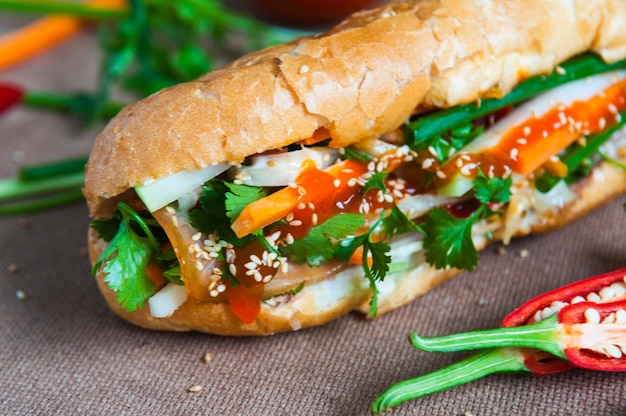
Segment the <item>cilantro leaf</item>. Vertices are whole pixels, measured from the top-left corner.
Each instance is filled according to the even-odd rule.
[[[421,228],[425,236],[424,241],[425,256],[428,263],[440,269],[446,268],[448,266],[472,271],[478,262],[478,254],[472,240],[472,226],[475,221],[477,213],[465,219],[454,218],[445,208],[434,208],[429,211],[421,224]]]
[[[189,216],[190,224],[199,231],[206,234],[217,232],[220,238],[228,241],[239,246],[253,237],[247,236],[242,239],[237,238],[231,227],[231,220],[237,217],[243,208],[250,203],[266,195],[264,188],[226,183],[220,180],[211,180],[203,185],[199,200],[200,206],[189,212]]]
[[[105,262],[103,270],[105,274],[104,281],[108,284],[109,288],[117,294],[117,301],[126,310],[133,311],[144,306],[145,300],[154,294],[154,284],[147,276],[145,270],[146,266],[156,253],[153,244],[148,237],[141,237],[130,226],[131,217],[127,212],[120,210],[122,217],[118,230],[107,248],[101,255],[91,271],[94,275]]]
[[[484,204],[495,203],[508,203],[511,195],[512,180],[511,176],[504,178],[492,177],[494,178],[489,178],[483,173],[481,169],[478,169],[478,174],[473,183],[473,188],[477,199]]]
[[[114,237],[118,230],[121,218],[116,210],[113,215],[109,218],[100,218],[92,220],[91,226],[97,233],[99,238],[105,241],[111,241]]]
[[[381,224],[383,231],[386,236],[390,237],[414,231],[420,231],[419,227],[395,204],[394,204],[389,213],[382,221]]]
[[[190,224],[199,231],[206,234],[217,232],[221,238],[227,239],[230,235],[234,236],[234,232],[230,229],[230,222],[225,210],[225,194],[227,189],[221,181],[213,180],[204,184],[199,199],[199,206],[189,212],[189,216]]]
[[[371,177],[365,184],[361,190],[361,193],[364,194],[373,189],[378,189],[384,192],[387,192],[387,189],[385,185],[384,181],[389,174],[386,172],[375,172]]]
[[[226,210],[226,214],[231,220],[235,220],[247,205],[266,196],[267,192],[263,188],[259,187],[229,183],[224,183],[229,190],[226,194],[225,206]]]
[[[418,135],[417,131],[409,131],[408,134],[412,142],[410,145],[411,149],[417,152],[424,151],[430,151],[437,159],[441,163],[448,159],[451,152],[460,149],[484,132],[484,125],[474,125],[474,122],[469,122],[458,127],[434,135],[429,137],[417,139]]]
[[[320,266],[323,262],[330,260],[335,254],[336,241],[354,233],[360,227],[364,225],[365,221],[362,215],[356,214],[341,213],[336,216],[329,219],[325,222],[312,228],[306,237],[295,241],[291,244],[286,246],[286,250],[291,260],[297,263],[302,263],[306,262],[309,266],[314,267]]]

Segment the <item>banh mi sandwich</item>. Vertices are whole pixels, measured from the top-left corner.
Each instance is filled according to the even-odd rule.
[[[125,108],[97,138],[86,169],[85,195],[93,218],[88,245],[98,285],[111,308],[125,319],[146,328],[237,335],[263,335],[320,325],[356,309],[374,317],[407,303],[461,270],[472,270],[478,262],[478,251],[489,243],[558,227],[626,191],[626,4],[621,0],[419,0],[393,3],[355,14],[326,33],[253,53],[195,81],[168,88]]]

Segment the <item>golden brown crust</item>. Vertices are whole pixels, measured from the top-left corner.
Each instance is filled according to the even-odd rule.
[[[530,0],[524,1],[422,0],[395,3],[357,14],[318,38],[305,38],[246,56],[228,66],[194,81],[166,89],[124,109],[96,140],[87,169],[85,192],[92,216],[107,216],[112,201],[128,196],[128,190],[150,179],[162,177],[184,169],[195,169],[225,161],[241,162],[246,156],[309,138],[321,127],[329,131],[335,146],[343,146],[396,129],[416,108],[444,107],[485,97],[504,95],[522,77],[551,71],[557,63],[589,49],[612,61],[626,57],[626,11],[621,0]],[[98,273],[98,285],[110,307],[120,316],[144,328],[181,331],[192,330],[227,335],[264,335],[319,325],[354,310],[367,312],[370,294],[366,281],[354,267],[331,279],[306,287],[298,295],[264,305],[258,319],[251,325],[243,324],[231,311],[226,303],[186,302],[170,318],[152,319],[147,308],[130,313],[122,309]],[[514,230],[513,234],[545,231],[562,226],[618,194],[626,191],[626,173],[605,164],[577,188],[581,197],[557,213],[541,216],[528,228]],[[454,270],[437,271],[423,264],[389,286],[379,298],[379,314],[407,303],[458,272]],[[89,248],[93,263],[105,247],[91,232]],[[506,234],[497,228],[493,234],[501,238]],[[479,241],[478,248],[489,242]]]
[[[107,126],[95,143],[87,168],[85,193],[92,215],[101,216],[109,213],[107,201],[148,180],[165,176],[186,169],[195,169],[227,161],[240,161],[249,155],[309,138],[321,127],[328,128],[335,146],[342,146],[392,130],[401,124],[416,107],[447,106],[474,100],[480,97],[504,94],[523,76],[546,72],[565,59],[588,50],[596,50],[608,59],[617,60],[626,56],[626,38],[622,29],[626,14],[621,0],[486,1],[470,0],[416,0],[394,3],[369,11],[356,14],[323,36],[302,39],[255,53],[198,80],[166,89],[126,108]]]

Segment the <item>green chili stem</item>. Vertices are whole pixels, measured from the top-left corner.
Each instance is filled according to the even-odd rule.
[[[33,14],[61,14],[93,20],[108,20],[125,18],[128,14],[127,10],[102,7],[70,2],[40,1],[8,0],[0,0],[0,10],[14,12]]]
[[[606,64],[598,55],[586,54],[573,59],[561,65],[564,71],[555,71],[549,75],[542,75],[530,78],[522,82],[503,98],[482,100],[479,105],[474,103],[456,106],[446,110],[423,116],[408,125],[408,139],[409,143],[422,141],[448,130],[452,129],[476,119],[493,113],[501,109],[524,101],[545,91],[574,80],[620,68],[626,67],[626,60],[611,64]]]
[[[416,378],[403,381],[392,386],[382,393],[374,402],[372,408],[373,412],[377,414],[406,401],[415,399],[473,381],[494,373],[511,372],[530,372],[525,365],[523,351],[513,348],[500,348],[479,353],[467,359],[431,373]]]
[[[564,348],[558,340],[558,327],[557,314],[535,324],[517,327],[511,327],[461,333],[438,337],[423,338],[414,333],[410,335],[410,340],[414,347],[424,351],[433,352],[446,352],[501,347],[526,347],[540,349],[565,360]]]

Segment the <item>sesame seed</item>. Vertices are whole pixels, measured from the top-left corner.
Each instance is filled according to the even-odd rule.
[[[172,215],[175,214],[175,209],[170,206],[166,206],[165,209],[167,213]]]
[[[510,153],[510,158],[513,160],[517,160],[518,150],[517,148],[513,148]]]
[[[263,280],[263,276],[259,273],[261,272],[256,271],[253,275],[254,280],[257,282],[261,283]]]
[[[305,208],[306,208],[306,204],[304,202],[300,202],[297,204],[297,208],[301,210]]]
[[[567,72],[563,67],[559,66],[558,65],[555,69],[555,72],[560,75],[565,75]]]
[[[289,222],[293,221],[294,217],[294,214],[293,213],[289,213],[285,218],[286,221]]]
[[[437,170],[436,175],[438,177],[442,179],[448,178],[447,177],[447,176],[443,171],[439,170]]]
[[[605,118],[601,117],[599,120],[599,127],[600,129],[604,129],[606,125],[606,121]]]
[[[341,185],[341,181],[339,179],[335,179],[333,182],[334,187],[339,188]]]
[[[203,388],[202,386],[198,385],[194,385],[190,387],[189,387],[188,391],[191,393],[195,393],[200,392]]]
[[[263,264],[261,260],[257,255],[253,254],[251,255],[250,256],[250,260],[255,263],[259,265]]]
[[[294,227],[303,225],[301,220],[295,220],[293,221],[292,221],[288,223],[290,226],[294,226]]]
[[[219,293],[218,291],[214,289],[215,290],[211,290],[209,293],[211,297],[216,297],[220,294]]]
[[[350,187],[352,187],[356,185],[357,184],[357,180],[356,178],[352,178],[348,180],[347,185]]]
[[[519,144],[523,145],[527,144],[527,139],[523,138],[519,138],[516,142]]]
[[[204,267],[203,263],[199,260],[195,263],[196,268],[198,271],[202,271],[204,268]]]
[[[217,286],[217,290],[219,293],[223,293],[226,289],[226,286],[223,284],[221,284]]]
[[[298,186],[297,189],[299,194],[302,196],[306,195],[307,193],[305,188],[301,186]]]
[[[304,74],[308,72],[309,71],[309,67],[306,65],[302,65],[299,69],[299,74]]]
[[[233,276],[236,276],[237,272],[237,268],[236,268],[235,264],[232,263],[228,265],[229,271]]]
[[[426,159],[422,162],[422,169],[427,169],[431,167],[434,163],[434,159],[430,158]]]
[[[525,136],[529,136],[531,134],[531,130],[530,126],[525,126],[523,130],[523,132]]]
[[[295,241],[293,236],[289,233],[288,233],[285,240],[287,244],[293,244],[294,242]]]
[[[318,217],[316,213],[313,213],[311,217],[311,221],[313,225],[317,225],[318,221]]]

